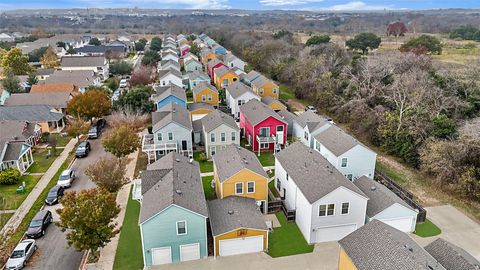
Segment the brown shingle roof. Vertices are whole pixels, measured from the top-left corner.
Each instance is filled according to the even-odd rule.
[[[33,85],[30,91],[30,93],[68,93],[77,92],[78,88],[72,84],[35,84],[37,85]]]

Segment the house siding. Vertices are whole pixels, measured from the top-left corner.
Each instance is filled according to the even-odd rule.
[[[268,179],[253,172],[247,169],[243,169],[238,172],[225,181],[220,184],[219,180],[216,167],[214,171],[214,176],[216,187],[221,187],[216,189],[217,197],[221,199],[230,196],[238,196],[255,199],[257,201],[268,201]],[[243,184],[244,190],[244,194],[235,194],[235,184],[240,182],[244,183]],[[247,182],[252,182],[253,180],[255,183],[255,193],[247,193]]]
[[[340,247],[339,256],[338,269],[341,270],[357,270],[357,268],[353,263],[352,261],[346,253],[343,248]]]
[[[285,123],[276,119],[276,118],[270,116],[266,119],[258,124],[250,130],[249,134],[253,134],[252,137],[253,150],[257,152],[259,145],[256,139],[256,135],[259,134],[260,128],[270,127],[270,136],[276,136],[276,127],[283,124],[284,128],[283,141],[286,142],[287,132],[287,127]],[[271,143],[268,149],[261,149],[264,150],[269,150],[273,151],[274,149],[274,145],[275,144]]]
[[[352,174],[354,180],[355,179],[365,175],[373,180],[375,171],[376,161],[376,154],[370,150],[360,145],[359,144],[342,155],[338,157],[336,168],[344,175]],[[345,156],[347,159],[347,167],[341,168],[341,161]]]
[[[202,71],[202,67],[201,63],[193,61],[191,62],[190,62],[186,65],[185,66],[185,71],[189,72],[198,71]]]
[[[174,103],[179,105],[184,108],[186,108],[186,102],[183,100],[175,96],[171,95],[158,102],[157,103],[157,110],[171,103]]]
[[[217,87],[218,88],[225,88],[229,85],[238,80],[239,80],[239,76],[230,71],[228,72],[222,76],[217,78],[217,76],[215,76],[215,84]],[[226,79],[227,79],[227,85],[223,85],[223,80]]]
[[[205,151],[207,155],[207,158],[211,158],[210,148],[214,146],[216,147],[216,152],[218,152],[221,148],[231,144],[240,145],[240,133],[238,129],[234,129],[226,125],[222,125],[211,131],[207,133],[202,129],[203,137],[202,135],[203,143],[205,146]],[[215,134],[215,142],[212,143],[210,140],[212,132]],[[235,131],[235,139],[233,142],[231,139],[231,133]],[[225,133],[225,140],[223,143],[221,140],[221,133]]]
[[[236,118],[237,118],[239,113],[240,113],[240,109],[238,103],[239,100],[243,100],[245,104],[246,103],[251,99],[255,99],[260,101],[260,97],[259,96],[252,92],[248,92],[241,95],[236,99],[232,97],[228,91],[226,93],[227,105],[231,110],[231,114]]]
[[[217,236],[214,238],[215,248],[215,256],[219,256],[219,244],[220,240],[224,240],[233,239],[239,238],[238,233],[239,235],[239,231],[241,228],[238,229],[230,232]],[[250,229],[246,228],[247,231],[246,234],[241,237],[250,237],[254,236],[263,235],[264,237],[263,246],[263,250],[267,252],[268,238],[268,231]]]
[[[180,78],[174,75],[171,74],[161,79],[160,80],[160,85],[163,86],[167,86],[173,84],[177,85],[178,86],[183,88],[183,83],[182,78]]]
[[[218,106],[219,100],[219,94],[216,92],[215,92],[208,88],[205,88],[198,93],[194,95],[194,102],[200,103],[201,102],[209,104],[213,106]],[[208,95],[210,95],[212,96],[212,100],[210,102],[208,99]],[[202,101],[202,96],[205,96],[205,101]]]
[[[256,92],[259,96],[263,97],[265,96],[269,96],[275,99],[278,99],[279,97],[279,86],[271,82],[266,82],[266,83],[259,87],[257,87],[253,84],[252,83],[252,88],[254,92]],[[263,89],[263,94],[260,93],[260,89]],[[273,93],[273,90],[276,90],[276,93]]]
[[[417,212],[404,206],[397,203],[393,204],[395,205],[392,205],[386,209],[376,215],[372,217],[369,217],[369,221],[374,220],[372,219],[383,220],[389,220],[402,218],[409,217],[412,219],[411,228],[411,232],[413,232],[416,226]]]
[[[206,240],[207,236],[206,229],[206,218],[182,208],[172,204],[170,207],[151,219],[140,225],[141,227],[143,242],[143,253],[146,266],[152,266],[152,256],[151,249],[161,247],[171,247],[172,258],[172,262],[180,262],[180,245],[199,243],[200,247],[200,257],[204,258],[208,256],[207,245]],[[176,221],[187,221],[187,235],[177,235],[176,228]]]
[[[153,132],[154,134],[154,138],[155,144],[173,143],[177,143],[178,149],[181,149],[183,140],[187,141],[187,146],[188,150],[192,150],[192,139],[191,132],[193,131],[186,129],[186,128],[175,123],[170,123],[162,128]],[[168,140],[168,135],[169,131],[173,133],[173,140]],[[162,141],[158,141],[158,133],[162,132]]]

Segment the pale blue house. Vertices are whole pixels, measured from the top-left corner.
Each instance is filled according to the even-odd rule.
[[[210,84],[210,77],[206,74],[200,71],[195,71],[187,74],[188,78],[188,81],[189,89],[194,89],[195,87],[203,82]]]
[[[143,258],[145,267],[183,261],[197,260],[208,256],[207,237],[207,224],[208,212],[198,163],[196,161],[190,162],[189,158],[177,153],[173,152],[147,166],[147,170],[141,172],[141,189],[142,197],[139,224],[141,233]]]
[[[190,60],[185,61],[184,66],[186,72],[201,71],[203,70],[202,65],[200,62],[192,58],[188,59]]]
[[[215,54],[220,55],[226,55],[227,52],[225,48],[222,46],[218,44],[216,44],[212,46],[213,51],[214,49]]]
[[[186,109],[186,102],[187,98],[184,89],[178,86],[174,85],[168,86],[154,86],[155,94],[152,95],[151,99],[156,106],[158,110],[165,106],[169,104],[177,104],[182,107]]]

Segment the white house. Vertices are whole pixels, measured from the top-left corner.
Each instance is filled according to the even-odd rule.
[[[108,62],[106,58],[102,56],[69,56],[67,57],[62,57],[60,66],[61,70],[90,70],[94,71],[96,75],[100,76],[102,80],[108,78],[109,74],[109,66]]]
[[[308,147],[313,148],[314,146],[314,136],[327,129],[331,124],[323,117],[311,111],[305,111],[299,115],[294,118],[293,123],[293,136],[299,138],[301,142],[308,146]]]
[[[230,116],[219,110],[215,110],[202,118],[201,117],[202,128],[202,132],[201,139],[205,148],[206,152],[208,159],[218,151],[226,148],[226,146],[231,144],[240,145],[240,131],[234,119]]]
[[[238,80],[230,85],[226,89],[226,101],[227,105],[235,119],[240,119],[240,106],[252,99],[256,99],[260,101],[260,97],[255,93],[251,90],[252,89]]]
[[[282,150],[275,155],[275,186],[284,200],[286,209],[295,211],[295,221],[306,240],[309,244],[333,241],[337,241],[364,225],[366,218],[366,211],[368,198],[359,188],[349,181],[324,158],[317,152],[309,148],[300,142],[296,142]]]
[[[160,62],[159,63],[157,67],[157,70],[165,70],[174,69],[178,71],[180,71],[180,67],[179,63],[173,60],[163,60]]]
[[[162,54],[171,52],[170,53],[176,54],[175,55],[177,54],[177,50],[173,48],[167,47],[163,48],[162,48],[160,52]]]
[[[173,69],[168,69],[170,70],[162,70],[158,71],[160,86],[166,86],[174,84],[182,88],[183,88],[183,81],[181,72],[177,70]]]
[[[370,198],[367,204],[367,222],[375,219],[379,220],[403,232],[413,232],[415,229],[418,212],[409,205],[403,200],[384,185],[365,176],[363,176],[353,182],[365,194]]]
[[[245,62],[239,58],[234,55],[230,53],[228,53],[225,57],[225,64],[230,68],[235,68],[235,67],[243,71],[245,67]]]
[[[376,158],[376,153],[361,143],[353,137],[335,125],[330,125],[327,129],[314,136],[314,148],[319,152],[337,169],[346,177],[350,180],[356,179],[364,175],[370,178],[374,177]]]
[[[190,52],[189,52],[183,56],[183,59],[184,63],[190,60],[191,59],[195,59],[193,60],[199,61],[199,58],[194,54]]]
[[[174,53],[170,52],[166,52],[161,54],[161,59],[164,60],[172,60],[178,62],[179,60],[178,55]]]

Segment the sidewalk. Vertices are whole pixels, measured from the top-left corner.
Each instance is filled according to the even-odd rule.
[[[36,185],[28,195],[20,206],[15,212],[14,214],[5,225],[0,233],[0,234],[7,230],[7,229],[14,230],[18,227],[32,206],[54,176],[58,170],[65,161],[70,153],[74,148],[76,144],[77,140],[72,138],[69,143],[65,147],[61,154],[57,157],[46,172],[45,172]]]
[[[131,160],[126,169],[126,175],[131,181],[127,184],[123,186],[120,190],[117,195],[117,203],[120,207],[120,212],[118,216],[114,222],[116,223],[118,227],[122,226],[125,215],[127,203],[128,203],[129,195],[130,190],[133,183],[133,178],[139,150],[138,150],[127,157]],[[113,269],[115,257],[120,235],[119,232],[105,247],[100,250],[100,256],[98,261],[96,264],[96,269],[101,270],[109,270]]]

